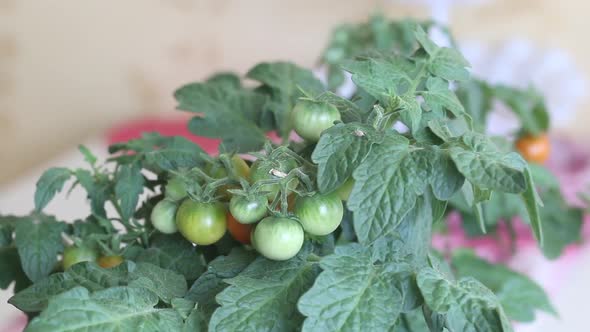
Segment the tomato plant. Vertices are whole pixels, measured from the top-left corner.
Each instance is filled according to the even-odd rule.
[[[225,208],[219,203],[204,203],[193,201],[187,198],[180,206],[176,214],[176,224],[181,234],[188,240],[199,245],[210,245],[220,240],[225,233],[227,228],[226,223],[226,215]]]
[[[96,250],[88,247],[83,246],[77,247],[79,246],[70,246],[65,249],[63,255],[63,266],[64,270],[68,269],[72,266],[79,263],[91,261],[95,261],[98,257],[98,254]]]
[[[193,331],[462,331],[511,332],[511,321],[529,321],[537,310],[554,311],[546,295],[534,281],[500,264],[492,264],[465,250],[438,251],[432,247],[431,237],[447,225],[445,215],[451,210],[463,216],[463,230],[468,234],[493,237],[502,222],[509,229],[516,214],[525,220],[545,257],[558,258],[566,246],[579,241],[584,209],[569,206],[561,195],[558,180],[538,162],[518,146],[532,144],[487,137],[484,131],[495,101],[502,103],[522,121],[519,131],[543,139],[550,126],[543,98],[533,89],[517,89],[470,77],[467,62],[456,47],[439,47],[427,37],[435,22],[407,20],[393,22],[377,16],[369,22],[339,26],[322,59],[328,71],[328,87],[309,70],[288,62],[263,62],[250,69],[244,77],[226,72],[181,87],[173,93],[179,109],[194,114],[187,125],[192,133],[220,140],[219,154],[211,157],[189,139],[150,133],[109,147],[110,157],[103,163],[87,148],[79,146],[87,165],[79,168],[50,167],[36,183],[33,212],[25,216],[0,216],[1,288],[13,285],[16,293],[9,302],[30,316],[28,331],[92,331],[115,330]],[[85,191],[90,208],[88,216],[70,223],[42,212],[57,194],[78,186]],[[347,74],[352,78],[352,95],[348,98],[335,93]],[[290,141],[293,129],[305,140]],[[278,134],[278,140],[267,140],[269,131]],[[62,255],[64,270],[56,268]]]
[[[227,213],[227,229],[234,239],[243,244],[250,244],[251,238],[252,225],[244,224],[237,221],[231,213]]]
[[[304,240],[304,234],[303,229],[297,221],[289,218],[271,217],[267,217],[256,226],[254,234],[254,240],[256,244],[256,249],[264,256],[270,259],[280,261],[289,259],[293,257],[301,250]]]
[[[306,232],[312,235],[323,236],[332,233],[341,223],[343,216],[343,205],[339,195],[335,193],[324,195],[317,194],[309,197],[301,197],[297,200],[295,208],[295,214]]]

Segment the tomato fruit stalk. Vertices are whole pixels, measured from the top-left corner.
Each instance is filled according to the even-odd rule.
[[[297,163],[294,159],[286,158],[287,159],[273,160],[258,160],[253,163],[251,170],[251,180],[253,184],[259,181],[274,179],[280,179],[272,174],[272,170],[279,171],[286,174],[297,167]],[[260,189],[268,192],[267,196],[268,200],[274,199],[280,190],[280,186],[277,182],[277,184],[262,185]],[[294,178],[288,181],[287,188],[291,190],[296,188],[299,180]]]

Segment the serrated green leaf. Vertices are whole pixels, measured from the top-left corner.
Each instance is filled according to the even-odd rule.
[[[13,242],[13,236],[15,227],[18,222],[25,217],[19,217],[12,215],[0,215],[0,248],[3,247],[10,246]]]
[[[138,203],[140,194],[143,192],[145,183],[143,175],[141,173],[141,168],[137,163],[132,165],[124,165],[120,167],[117,176],[115,187],[115,194],[120,208],[121,216],[124,220],[128,220],[133,216]]]
[[[462,105],[456,96],[454,92],[449,89],[449,83],[439,78],[431,77],[426,80],[426,89],[428,90],[421,93],[424,98],[426,104],[434,111],[441,111],[442,109],[446,109],[452,112],[457,117],[462,116],[465,111]]]
[[[228,256],[219,256],[210,263],[207,271],[196,280],[184,297],[198,303],[200,310],[204,313],[206,317],[210,317],[215,310],[219,306],[214,297],[223,290],[229,286],[223,280],[235,277],[241,272],[253,261],[256,256],[253,252],[246,251],[240,248],[237,248],[232,250]]]
[[[401,121],[409,127],[413,133],[417,132],[420,128],[420,124],[422,116],[422,111],[421,107],[416,98],[413,94],[405,94],[399,97],[399,109],[400,117]]]
[[[289,260],[280,262],[259,258],[237,276],[225,281],[231,285],[216,296],[216,300],[221,306],[213,313],[209,325],[209,331],[298,331],[303,318],[297,311],[297,300],[312,284],[319,270],[316,264],[306,261],[306,253],[301,251],[298,256]]]
[[[489,189],[512,193],[521,193],[527,188],[525,178],[524,171],[526,164],[521,157],[514,153],[504,154],[500,153],[493,144],[485,136],[471,132],[466,134],[462,137],[461,144],[455,144],[448,150],[457,168],[472,184],[483,189]]]
[[[28,312],[37,312],[45,309],[50,299],[62,293],[77,287],[83,287],[91,291],[96,291],[117,286],[125,285],[128,278],[128,268],[127,264],[122,264],[112,269],[103,269],[94,263],[82,263],[76,264],[66,271],[53,274],[37,282],[25,289],[15,294],[8,302],[23,311]]]
[[[190,314],[186,320],[185,320],[182,332],[207,332],[207,322],[205,317],[202,312],[198,309],[194,309]]]
[[[258,125],[262,118],[262,109],[267,100],[265,96],[250,90],[230,88],[214,83],[194,83],[186,85],[177,90],[174,95],[178,103],[178,109],[200,114],[193,118],[189,123],[189,130],[196,135],[223,139],[222,148],[229,151],[240,152],[256,151],[261,148],[266,139],[265,133]]]
[[[147,263],[138,263],[136,267],[130,272],[129,279],[130,279],[129,286],[134,287],[140,287],[148,289],[158,296],[163,301],[169,304],[172,298],[184,296],[187,290],[187,286],[186,281],[183,276],[173,271],[161,268],[155,265]]]
[[[81,186],[86,190],[91,206],[91,210],[94,215],[99,217],[106,218],[105,204],[109,196],[112,189],[110,182],[105,182],[99,181],[94,177],[90,171],[82,169],[78,169],[73,173]]]
[[[549,128],[549,114],[542,96],[537,91],[532,88],[526,90],[522,90],[506,86],[500,85],[493,88],[493,95],[509,107],[519,119],[522,127],[525,132],[534,135],[545,133]]]
[[[435,119],[428,121],[427,125],[432,132],[441,139],[446,142],[450,141],[455,138],[459,137],[465,134],[468,130],[468,125],[464,118],[456,118],[454,119],[443,118],[439,119]]]
[[[457,169],[454,162],[446,151],[435,148],[431,154],[432,159],[431,163],[432,163],[430,183],[434,196],[438,199],[444,201],[448,200],[457,192],[458,192],[465,182],[465,178]]]
[[[475,127],[479,132],[485,132],[487,124],[486,121],[489,113],[492,109],[492,102],[493,100],[491,87],[485,82],[481,80],[473,79],[465,82],[461,82],[456,92],[457,97],[464,106],[466,111],[472,119]]]
[[[201,155],[205,153],[199,146],[185,138],[178,136],[167,137],[160,148],[150,152],[147,152],[145,156],[147,161],[156,165],[165,170],[177,170],[181,168],[190,168],[198,166],[202,163],[202,159]]]
[[[85,161],[89,163],[92,167],[93,166],[95,165],[97,161],[97,157],[85,146],[83,145],[79,145],[78,148],[79,151],[83,154]]]
[[[34,197],[35,205],[35,209],[38,211],[42,211],[55,195],[63,189],[65,182],[69,180],[72,174],[67,168],[50,168],[44,172],[36,184],[35,199]]]
[[[30,282],[23,270],[21,264],[17,249],[13,247],[4,247],[0,249],[0,289],[6,289],[15,282],[14,291],[17,292],[30,284]]]
[[[321,94],[314,99],[322,102],[326,102],[336,107],[340,111],[341,118],[344,123],[355,122],[361,122],[367,115],[368,111],[360,108],[359,106],[347,99],[328,91]]]
[[[57,261],[57,256],[63,249],[63,245],[61,235],[65,228],[64,224],[55,220],[54,218],[42,215],[32,215],[29,217],[21,220],[16,224],[15,235],[15,242],[24,271],[28,278],[34,282],[46,277],[53,269]]]
[[[459,251],[453,255],[452,263],[455,271],[459,277],[474,277],[495,293],[503,307],[508,317],[513,320],[524,322],[528,322],[533,320],[535,316],[535,310],[541,310],[555,314],[555,310],[551,304],[547,296],[541,287],[526,276],[511,270],[502,265],[496,265],[489,263],[482,259],[477,257],[474,253],[465,251]]]
[[[432,204],[435,199],[428,190],[424,195],[418,198],[414,207],[405,216],[394,229],[405,242],[405,250],[409,253],[413,255],[413,259],[416,265],[420,266],[426,264],[431,247],[430,245],[432,236],[433,214],[434,210]]]
[[[320,265],[323,271],[318,277],[312,288],[300,298],[298,306],[300,312],[307,316],[301,331],[386,331],[393,328],[401,311],[403,310],[406,293],[402,284],[413,272],[407,257],[400,255],[397,247],[402,246],[384,240],[376,242],[373,247],[364,247],[358,244],[352,244],[337,248],[334,254],[322,258]]]
[[[380,140],[380,136],[372,127],[356,123],[338,124],[325,130],[322,135],[312,154],[312,160],[318,164],[318,174],[317,179],[319,190],[324,193],[333,191],[343,185],[346,180],[350,178],[353,172],[361,163],[369,152],[373,143]]]
[[[193,301],[183,298],[175,298],[171,299],[170,304],[174,310],[175,309],[182,317],[182,318],[186,320],[191,313],[192,313],[195,308],[196,303]]]
[[[452,331],[481,332],[505,332],[512,331],[509,321],[495,295],[478,281],[472,278],[463,278],[455,283],[448,280],[439,272],[429,268],[424,268],[418,274],[417,281],[425,302],[429,308],[438,313],[446,314],[446,321],[445,326]]]
[[[116,330],[125,331],[180,331],[183,325],[183,321],[179,314],[173,309],[161,309],[155,307],[158,302],[158,297],[148,290],[140,288],[122,287],[108,289],[91,294],[86,289],[78,287],[71,290],[51,300],[46,310],[42,312],[39,316],[32,320],[26,330],[27,332],[96,331]]]
[[[424,150],[413,148],[405,137],[397,135],[390,135],[385,137],[383,143],[372,147],[371,152],[353,174],[355,182],[347,207],[353,211],[355,230],[361,243],[369,243],[381,236],[386,236],[392,233],[402,219],[414,206],[419,195],[423,194],[427,183],[429,170],[427,156]]]
[[[157,234],[150,242],[150,247],[140,252],[134,260],[138,263],[150,263],[158,266],[182,274],[188,280],[194,280],[200,276],[205,269],[205,263],[202,256],[192,244],[185,240],[180,234],[171,235]]]
[[[444,162],[445,158],[444,151],[438,149],[411,145],[405,137],[394,134],[388,134],[380,144],[375,144],[371,149],[370,153],[356,170],[353,175],[356,182],[348,202],[348,206],[354,213],[354,225],[360,243],[370,243],[381,236],[386,236],[392,232],[401,221],[414,207],[419,196],[423,195],[429,184],[439,199],[447,199],[460,188],[463,181],[462,176],[456,171],[451,163]]]
[[[540,247],[543,247],[544,243],[544,237],[543,226],[540,215],[539,207],[544,205],[543,204],[536,190],[535,184],[529,169],[528,167],[524,169],[524,174],[526,182],[526,189],[521,195],[521,197],[527,210],[529,223],[533,231],[533,233]]]
[[[241,81],[240,76],[234,73],[230,72],[221,72],[211,76],[207,78],[206,82],[211,83],[222,86],[225,88],[230,88],[237,89],[241,88]]]
[[[437,46],[432,40],[430,40],[425,31],[420,27],[418,27],[415,35],[420,44],[429,55],[429,59],[427,63],[428,70],[434,75],[449,80],[465,81],[469,79],[469,73],[465,67],[469,67],[469,63],[458,50],[451,48]]]
[[[274,115],[276,126],[280,135],[284,137],[288,135],[291,131],[291,123],[290,114],[298,98],[303,97],[303,94],[300,89],[314,96],[318,95],[324,91],[322,83],[315,77],[311,71],[288,62],[265,62],[257,65],[246,74],[246,77],[260,82],[270,89],[270,98],[269,102],[266,106]]]
[[[415,65],[409,61],[401,57],[390,57],[386,58],[372,57],[365,57],[344,63],[343,68],[352,74],[352,79],[355,84],[363,89],[372,96],[382,101],[386,101],[391,96],[404,94],[415,82],[416,78],[410,75],[416,70]]]
[[[542,249],[545,256],[550,259],[555,259],[559,257],[568,245],[580,242],[581,238],[584,216],[584,210],[581,208],[569,206],[557,189],[552,190],[540,193],[544,200],[545,206],[539,210],[542,223],[544,243]]]

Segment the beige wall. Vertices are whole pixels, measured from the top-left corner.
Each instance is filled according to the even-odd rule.
[[[424,9],[393,6],[394,1],[365,1],[306,0],[290,1],[252,0],[248,1],[226,0],[0,0],[0,182],[8,180],[32,165],[105,129],[121,120],[147,113],[166,112],[174,116],[171,91],[183,82],[199,79],[219,69],[245,71],[258,60],[291,59],[305,66],[312,66],[328,36],[330,28],[338,22],[364,19],[380,5],[390,16],[425,15]],[[590,78],[590,45],[585,40],[590,23],[586,23],[590,3],[584,0],[498,0],[477,9],[464,9],[454,13],[454,27],[458,36],[493,41],[501,40],[515,34],[534,39],[543,45],[556,46],[569,50]],[[573,127],[576,134],[588,136],[579,119]],[[581,111],[580,116],[588,123],[590,113]]]

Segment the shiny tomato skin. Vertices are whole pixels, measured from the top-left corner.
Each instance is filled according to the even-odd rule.
[[[155,229],[165,234],[172,234],[178,231],[176,224],[175,216],[177,211],[177,203],[173,201],[167,199],[163,199],[155,205],[152,210],[150,219]]]
[[[188,240],[198,245],[210,245],[216,242],[223,237],[227,229],[227,224],[225,207],[220,203],[206,203],[198,202],[186,199],[180,206],[176,214],[176,224],[181,234]]]
[[[262,196],[252,199],[242,196],[233,196],[230,201],[229,208],[232,215],[237,221],[243,224],[249,224],[254,223],[259,221],[266,215],[267,211],[267,198],[264,196]]]
[[[327,235],[333,232],[340,224],[342,220],[344,211],[342,201],[336,192],[324,195],[320,194],[316,194],[312,196],[298,198],[295,208],[295,214],[306,232],[312,235],[321,236]]]
[[[103,268],[107,269],[115,267],[119,265],[124,261],[124,257],[117,255],[113,255],[115,256],[101,256],[97,261],[98,265],[102,267]]]
[[[550,155],[550,142],[547,134],[542,134],[537,136],[529,135],[525,135],[518,139],[515,144],[516,148],[523,157],[526,160],[533,163],[537,163],[541,164],[547,161]]]
[[[86,247],[82,247],[70,246],[65,249],[63,255],[63,267],[65,271],[72,266],[79,263],[89,261],[95,261],[98,257],[98,252],[91,248]]]
[[[251,244],[251,234],[253,226],[248,224],[243,224],[238,222],[231,213],[227,213],[227,229],[234,239],[243,244]]]
[[[254,233],[254,241],[256,250],[268,259],[280,261],[287,260],[295,256],[301,250],[304,240],[304,234],[302,226],[296,220],[283,217],[267,217],[257,224]]]
[[[322,132],[326,129],[333,126],[335,121],[341,120],[340,113],[336,107],[327,103],[301,99],[296,104],[292,112],[293,127],[296,133],[304,139],[311,142],[317,142],[319,139]]]

